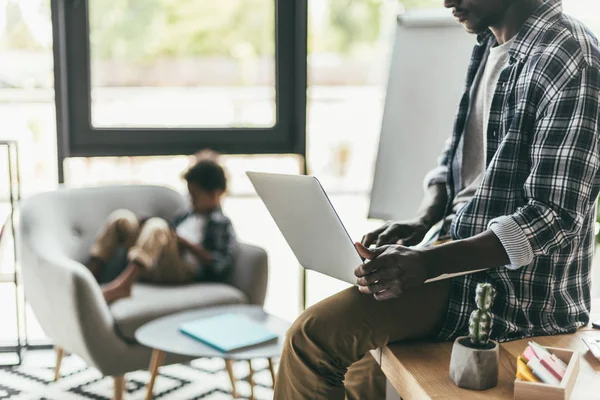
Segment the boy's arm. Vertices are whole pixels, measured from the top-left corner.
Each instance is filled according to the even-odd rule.
[[[234,256],[237,242],[234,230],[230,220],[226,218],[223,222],[219,224],[216,230],[212,248],[208,249],[211,255],[211,262],[209,265],[216,276],[223,276],[233,264]]]
[[[192,243],[185,239],[179,236],[177,236],[179,244],[184,248],[189,251],[198,259],[200,263],[205,264],[211,264],[213,259],[212,258],[212,253],[207,250],[201,245]]]
[[[233,263],[233,259],[237,241],[235,235],[231,222],[227,219],[217,224],[214,231],[209,233],[215,237],[204,239],[205,246],[191,243],[185,239],[179,238],[180,243],[187,249],[205,266],[211,269],[216,276],[222,276]]]

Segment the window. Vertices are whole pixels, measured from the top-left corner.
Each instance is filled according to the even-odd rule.
[[[53,85],[52,32],[50,9],[50,0],[0,0],[0,120],[2,124],[0,139],[16,139],[19,143],[19,154],[22,194],[26,196],[42,191],[50,190],[56,186],[56,128]],[[9,214],[7,153],[4,147],[0,149],[0,319],[2,323],[0,331],[0,363],[12,360],[12,354],[3,352],[17,343],[15,295],[15,288],[12,282],[14,271],[14,257],[11,231],[9,226],[4,226]],[[27,307],[26,311],[27,339],[30,344],[44,340],[46,336]]]
[[[398,0],[320,0],[309,2],[308,15],[308,90],[307,113],[307,154],[310,173],[316,175],[324,186],[352,237],[357,240],[365,233],[379,225],[379,221],[366,221],[381,122],[389,64],[389,58],[395,26],[395,17],[399,11]],[[307,305],[311,305],[348,286],[344,283],[311,271],[307,271]]]
[[[91,96],[91,121],[93,127],[205,127],[241,128],[250,127],[273,127],[275,123],[275,53],[274,0],[226,1],[219,2],[189,0],[124,2],[117,0],[89,0]]]
[[[64,156],[114,155],[189,154],[200,148],[210,147],[225,153],[304,153],[306,76],[306,3],[275,0],[157,0],[137,1],[115,0],[71,0],[54,2],[55,33],[59,63],[61,133]]]

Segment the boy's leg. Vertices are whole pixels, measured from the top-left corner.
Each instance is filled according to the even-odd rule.
[[[87,264],[87,266],[98,281],[106,264],[114,255],[119,246],[124,246],[128,248],[134,245],[139,229],[139,221],[133,212],[124,209],[120,209],[113,212],[109,215],[103,228],[97,237],[90,250],[90,259]]]
[[[136,261],[144,267],[141,271],[140,279],[147,282],[162,284],[184,284],[194,281],[195,272],[193,267],[184,262],[181,257],[177,237],[165,220],[158,218],[151,218],[143,226],[136,244],[130,250],[128,255],[129,261]]]
[[[280,364],[275,391],[275,400],[295,399],[334,400],[344,400],[345,392],[343,381],[349,367],[361,359],[371,350],[395,341],[435,337],[442,325],[447,311],[450,289],[450,280],[444,280],[409,290],[396,299],[380,302],[371,296],[360,293],[356,287],[349,288],[323,301],[308,309],[297,319],[288,332]],[[360,398],[377,399],[370,394],[359,393]],[[358,386],[353,382],[347,384],[351,390]]]
[[[103,293],[106,301],[109,303],[124,297],[130,297],[132,286],[138,279],[154,282],[158,280],[160,271],[156,267],[165,254],[173,253],[177,246],[176,240],[173,235],[167,222],[159,218],[150,218],[145,222],[141,228],[135,244],[129,248],[128,255],[129,264],[125,270],[114,280],[103,287]]]
[[[109,304],[120,299],[130,297],[133,284],[138,280],[143,267],[135,262],[131,262],[119,276],[109,283],[103,286],[102,289],[103,296],[108,305]]]

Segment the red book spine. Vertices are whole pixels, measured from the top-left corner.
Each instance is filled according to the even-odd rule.
[[[545,357],[545,358],[541,360],[541,364],[554,376],[560,381],[562,381],[563,377],[556,369],[555,363],[550,360],[550,362],[548,361],[549,357]]]

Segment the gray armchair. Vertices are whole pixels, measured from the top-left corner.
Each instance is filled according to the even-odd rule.
[[[264,301],[268,276],[267,256],[264,249],[240,243],[234,268],[229,281],[225,283],[199,283],[176,288],[137,283],[130,298],[120,300],[109,306],[105,303],[99,286],[90,272],[82,263],[86,260],[89,248],[107,216],[116,209],[125,208],[131,210],[139,216],[157,216],[168,219],[185,208],[186,202],[181,195],[167,188],[152,186],[121,186],[78,189],[64,189],[35,196],[24,201],[21,206],[19,235],[21,263],[26,297],[41,326],[59,350],[57,362],[57,377],[63,350],[78,355],[104,375],[115,377],[115,399],[122,398],[123,376],[127,372],[148,368],[151,350],[135,343],[133,335],[138,326],[159,317],[184,310],[220,304],[248,303],[262,305]],[[190,361],[180,356],[167,355],[166,363]]]

